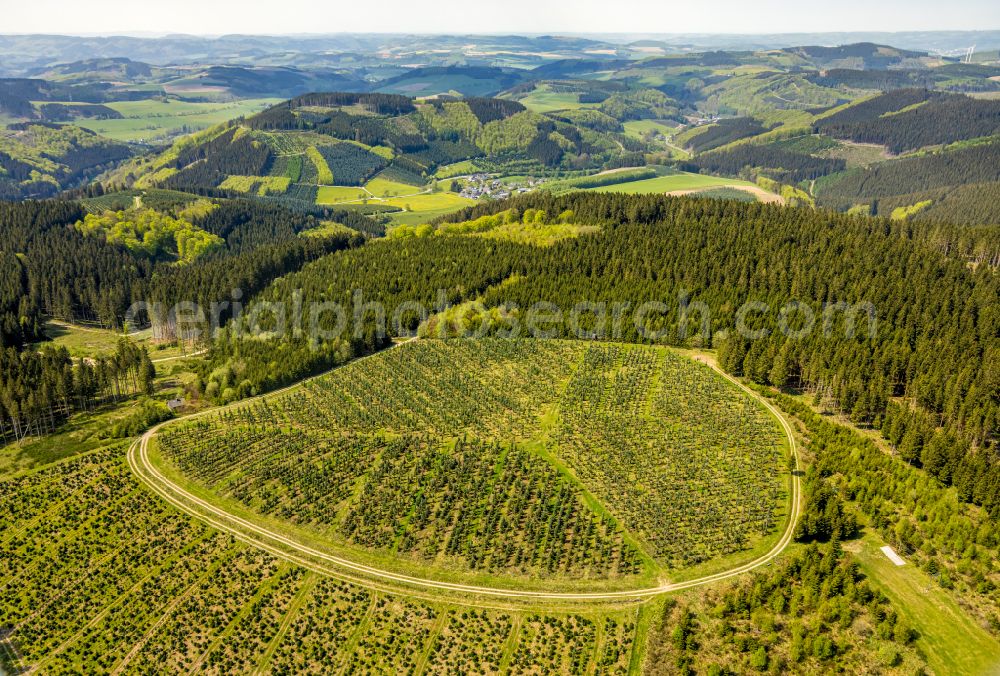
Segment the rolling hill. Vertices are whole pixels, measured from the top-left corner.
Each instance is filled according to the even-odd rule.
[[[0,133],[0,199],[20,199],[52,197],[62,190],[81,186],[135,153],[130,146],[107,139],[81,128],[40,123],[20,123],[9,127]]]
[[[469,162],[466,172],[489,171],[517,174],[560,170],[595,169],[630,161],[642,164],[643,144],[614,131],[621,124],[612,118],[611,130],[602,130],[567,117],[534,113],[515,101],[483,98],[448,101],[417,101],[403,95],[330,93],[299,96],[246,119],[183,139],[159,156],[130,165],[122,174],[139,187],[157,186],[222,197],[248,193],[307,203],[340,195],[345,203],[432,192],[435,174],[440,168]],[[337,187],[352,188],[338,193]]]

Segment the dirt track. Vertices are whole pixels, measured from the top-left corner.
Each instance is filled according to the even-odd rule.
[[[754,195],[760,202],[767,203],[785,204],[786,200],[780,195],[765,190],[758,186],[753,186],[738,184],[720,184],[718,185],[692,189],[670,191],[664,194],[671,196],[697,195],[698,193],[721,188],[726,188],[738,190]]]

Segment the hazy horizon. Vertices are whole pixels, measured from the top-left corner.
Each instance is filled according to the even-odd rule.
[[[570,9],[564,3],[509,0],[501,6],[444,0],[431,12],[416,4],[399,0],[384,0],[376,5],[319,4],[308,0],[286,0],[279,12],[258,10],[253,6],[231,0],[209,3],[181,0],[171,3],[169,15],[159,11],[146,12],[128,0],[101,0],[69,5],[59,0],[41,0],[14,5],[5,11],[3,35],[39,34],[90,37],[118,36],[161,37],[176,34],[210,37],[235,34],[269,36],[321,35],[353,33],[368,34],[496,35],[500,34],[623,35],[769,35],[807,33],[882,33],[992,30],[983,26],[1000,27],[1000,3],[983,0],[965,0],[944,6],[931,0],[868,2],[849,0],[830,6],[810,6],[808,11],[786,0],[760,0],[755,3],[722,0],[698,6],[666,2],[653,7],[641,0],[624,0],[611,4],[598,0],[579,0]]]
[[[1000,25],[996,28],[979,28],[975,29],[947,28],[919,30],[851,30],[739,31],[711,31],[665,32],[657,33],[634,31],[601,32],[597,31],[492,31],[474,30],[452,31],[396,31],[360,30],[342,31],[250,32],[246,31],[226,32],[201,32],[124,30],[87,32],[51,31],[0,31],[0,36],[43,36],[89,38],[103,38],[126,37],[153,39],[184,37],[211,39],[239,36],[253,37],[310,38],[381,35],[385,36],[402,35],[503,37],[511,35],[530,38],[547,36],[587,38],[614,41],[692,37],[736,36],[758,37],[812,35],[882,35],[924,33],[930,34],[951,33],[983,33],[1000,32]]]

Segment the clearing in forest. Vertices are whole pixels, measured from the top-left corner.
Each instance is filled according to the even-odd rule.
[[[574,341],[485,339],[415,341],[353,363],[282,394],[234,406],[202,418],[169,426],[158,435],[157,456],[175,471],[225,501],[340,549],[405,564],[412,570],[557,580],[644,582],[664,569],[676,569],[755,548],[780,528],[785,497],[783,437],[777,421],[758,402],[704,366],[663,348]]]

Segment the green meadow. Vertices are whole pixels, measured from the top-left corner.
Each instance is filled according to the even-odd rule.
[[[647,179],[604,186],[591,189],[598,192],[614,192],[630,194],[662,193],[683,190],[695,190],[717,186],[738,185],[752,186],[755,184],[742,180],[688,173],[678,173]]]
[[[401,208],[405,211],[420,212],[426,212],[444,210],[455,210],[475,204],[474,200],[463,198],[452,193],[440,192],[422,194],[405,197],[395,197],[382,200],[384,204]]]
[[[888,596],[893,605],[919,634],[917,641],[935,672],[942,674],[977,674],[998,673],[1000,666],[1000,643],[972,620],[931,576],[908,561],[904,566],[896,566],[879,548],[885,544],[877,535],[869,533],[859,541],[845,544],[845,548],[855,556],[861,568],[872,584]]]
[[[366,183],[365,188],[373,195],[380,197],[391,197],[407,195],[411,195],[421,192],[424,188],[390,180],[378,177],[376,177]]]
[[[597,104],[580,104],[579,99],[579,94],[575,92],[555,92],[547,85],[542,84],[525,97],[517,100],[532,112],[543,113],[558,110],[574,109],[596,105]]]
[[[344,202],[362,200],[370,197],[363,187],[357,186],[318,186],[316,204],[334,204]]]
[[[642,139],[650,132],[658,132],[669,138],[678,131],[678,127],[674,126],[669,123],[657,120],[632,120],[623,123],[626,135],[632,138],[638,139]]]

